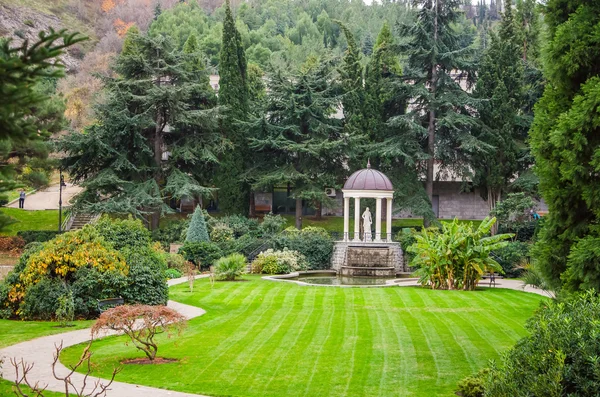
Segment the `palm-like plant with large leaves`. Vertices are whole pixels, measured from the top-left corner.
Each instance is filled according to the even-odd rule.
[[[491,251],[504,247],[512,236],[511,234],[501,234],[490,236],[490,231],[496,222],[495,218],[487,218],[475,229],[472,223],[461,223],[456,219],[452,222],[442,223],[441,229],[435,228],[423,229],[422,233],[416,235],[416,242],[407,250],[415,254],[411,265],[417,268],[416,274],[419,278],[419,283],[429,286],[434,289],[455,289],[474,290],[485,271],[502,272],[502,268],[490,255]]]

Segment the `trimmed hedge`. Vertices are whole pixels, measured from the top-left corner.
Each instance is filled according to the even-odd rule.
[[[53,230],[26,230],[22,231],[18,231],[17,236],[22,238],[25,242],[27,244],[34,242],[41,242],[39,243],[45,242],[51,240],[60,234],[60,232]]]

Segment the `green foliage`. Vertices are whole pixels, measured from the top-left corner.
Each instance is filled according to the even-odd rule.
[[[133,246],[125,248],[122,252],[129,267],[129,280],[134,280],[122,292],[122,296],[127,303],[134,304],[157,305],[166,305],[168,300],[168,287],[166,281],[165,273],[167,266],[164,256],[157,252],[149,246],[143,247],[137,247]]]
[[[206,242],[210,241],[209,237],[206,223],[204,217],[203,211],[198,205],[194,212],[187,230],[185,242],[187,243]]]
[[[174,279],[182,277],[182,272],[179,270],[175,268],[169,268],[165,270],[165,275],[166,279]]]
[[[417,268],[416,274],[419,278],[419,283],[425,286],[429,286],[433,289],[455,289],[474,290],[482,276],[486,271],[502,272],[502,268],[494,258],[490,257],[490,252],[504,247],[508,244],[505,240],[511,238],[510,234],[487,236],[495,222],[495,218],[485,219],[475,230],[472,224],[459,223],[457,219],[450,223],[444,222],[441,229],[425,229],[419,234],[415,235],[416,243],[407,250],[415,255],[410,265]]]
[[[128,30],[123,45],[123,50],[115,61],[104,86],[104,99],[95,111],[98,122],[88,127],[86,133],[72,132],[58,142],[58,149],[66,152],[62,164],[75,182],[83,182],[84,191],[78,196],[74,206],[87,212],[129,214],[140,218],[152,214],[150,227],[158,228],[159,215],[172,211],[165,203],[167,199],[178,199],[203,195],[211,193],[209,172],[217,160],[216,156],[223,148],[223,142],[218,132],[214,108],[214,91],[207,85],[208,77],[205,70],[199,70],[196,54],[185,54],[175,48],[169,39],[160,35],[154,38],[142,34],[134,27]],[[166,146],[169,154],[163,153]]]
[[[63,295],[65,291],[65,287],[59,279],[53,278],[44,278],[38,283],[30,287],[19,307],[19,316],[24,319],[51,320],[55,315],[59,307],[59,300]]]
[[[127,247],[143,247],[148,246],[151,242],[151,235],[140,220],[134,220],[131,216],[127,219],[117,219],[113,220],[105,215],[99,219],[95,225],[95,228],[104,239],[112,244],[113,248],[119,251]]]
[[[219,280],[233,281],[238,277],[245,272],[246,264],[246,259],[244,255],[237,253],[235,253],[219,259],[215,262],[215,269],[214,269],[216,277]]]
[[[219,222],[214,225],[211,230],[210,235],[210,240],[216,243],[222,243],[228,241],[234,240],[234,232],[232,228],[225,224]]]
[[[330,269],[331,265],[331,259],[333,252],[333,240],[328,233],[324,229],[316,227],[308,227],[299,231],[285,232],[280,235],[275,237],[273,241],[273,247],[277,250],[282,250],[286,248],[293,251],[296,251],[306,258],[307,266],[308,270]]]
[[[531,216],[530,211],[536,207],[535,201],[528,195],[522,192],[520,193],[509,193],[506,198],[498,203],[494,209],[490,214],[491,215],[497,218],[499,224],[506,230],[513,232],[531,220]]]
[[[279,214],[275,215],[271,213],[264,215],[262,222],[259,227],[263,235],[268,236],[273,236],[281,232],[285,227],[287,220]]]
[[[493,258],[499,263],[502,268],[504,275],[511,278],[518,277],[523,273],[523,267],[528,262],[530,246],[530,243],[519,241],[513,241],[515,242],[510,242],[504,247],[493,251]]]
[[[600,353],[600,340],[598,336],[598,323],[600,319],[600,299],[595,292],[589,291],[560,300],[551,301],[541,307],[527,325],[530,335],[522,339],[509,351],[505,353],[501,363],[493,364],[485,385],[486,396],[591,396],[595,396],[600,387],[597,358]]]
[[[207,269],[218,259],[223,256],[221,248],[217,244],[205,241],[203,242],[187,242],[180,248],[179,252],[186,260],[195,264],[198,268]]]
[[[544,14],[550,39],[545,48],[544,74],[547,78],[547,84],[542,99],[536,104],[534,121],[530,133],[531,149],[536,161],[536,172],[540,180],[540,192],[548,205],[549,213],[532,254],[547,281],[557,288],[565,282],[568,289],[587,288],[587,280],[600,278],[596,259],[588,257],[584,266],[570,271],[568,275],[561,277],[571,264],[584,264],[578,261],[568,261],[580,239],[592,241],[597,234],[594,228],[598,223],[600,208],[597,198],[600,187],[597,180],[598,156],[600,149],[599,114],[600,96],[600,69],[600,36],[596,33],[600,22],[600,6],[597,2],[552,0],[547,2]]]
[[[282,250],[277,250],[269,249],[259,254],[251,264],[252,272],[254,273],[277,274],[285,274],[303,270],[307,270],[308,264],[305,256],[298,252],[285,248]]]
[[[484,397],[484,384],[485,380],[489,373],[489,369],[485,368],[473,376],[469,376],[463,379],[459,382],[456,394],[463,397]]]
[[[92,318],[98,314],[98,300],[117,297],[122,295],[122,291],[130,284],[138,282],[131,277],[131,273],[127,276],[117,272],[101,272],[93,268],[84,267],[77,270],[74,276],[74,279],[70,286],[71,291],[73,292],[75,308],[75,313],[77,317]]]
[[[156,229],[152,233],[152,240],[160,242],[164,250],[168,250],[171,243],[181,243],[185,240],[187,228],[189,227],[189,220],[184,220],[180,221],[169,222],[166,226]]]
[[[259,227],[258,220],[248,218],[244,216],[238,215],[232,215],[219,218],[212,218],[209,222],[209,226],[213,227],[218,224],[223,224],[230,228],[233,232],[236,238],[240,237],[249,233],[253,234],[257,233]]]
[[[23,230],[17,232],[17,236],[22,238],[25,242],[27,244],[34,242],[45,242],[51,240],[61,233],[57,231],[43,230]]]
[[[410,263],[414,257],[414,253],[408,249],[416,242],[416,237],[417,231],[414,229],[404,228],[396,234],[395,241],[400,242],[401,249],[403,250],[403,254],[405,263]]]
[[[59,322],[61,327],[66,327],[72,325],[74,318],[75,307],[73,294],[72,291],[68,291],[61,296],[58,300],[58,307],[55,314],[55,319]]]

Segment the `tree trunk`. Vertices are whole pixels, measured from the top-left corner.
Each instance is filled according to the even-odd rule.
[[[490,187],[488,187],[488,200],[490,212],[490,216],[492,211],[496,208],[497,202],[498,204],[500,194],[494,189]],[[490,230],[491,235],[493,235],[497,234],[498,228],[498,223],[495,223],[492,227],[491,232]]]
[[[437,66],[435,54],[434,54],[431,67],[431,78],[429,82],[429,86],[431,91],[432,97],[429,107],[428,139],[427,144],[427,151],[428,155],[426,175],[426,192],[431,205],[433,205],[433,187],[434,173],[435,151],[435,137],[436,117],[434,105],[437,81]],[[434,13],[434,45],[436,45],[438,38],[438,1],[433,1]],[[424,219],[424,226],[429,228],[430,222],[426,219]]]
[[[300,198],[296,198],[295,220],[295,227],[299,230],[303,229],[302,228],[302,199]]]
[[[317,220],[322,220],[322,203],[321,201],[317,201],[316,205],[316,209],[315,218]]]
[[[161,108],[159,106],[156,116],[156,121],[153,139],[154,153],[154,157],[157,169],[154,174],[154,178],[157,185],[160,187],[161,179],[163,140],[162,133],[164,121]],[[160,214],[160,208],[155,208],[151,215],[150,224],[150,230],[155,230],[159,228]],[[156,85],[161,86],[161,80],[159,76]]]
[[[249,217],[252,218],[256,218],[256,210],[255,195],[254,191],[250,191],[249,202]]]

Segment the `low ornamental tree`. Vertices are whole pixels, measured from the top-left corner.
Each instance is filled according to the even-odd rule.
[[[485,271],[490,271],[502,273],[502,268],[495,260],[490,257],[490,252],[502,248],[508,244],[505,240],[511,238],[512,234],[500,234],[489,236],[490,231],[496,220],[495,218],[487,218],[474,230],[472,223],[461,223],[456,219],[452,222],[444,222],[441,229],[425,229],[419,234],[415,235],[416,242],[408,248],[408,252],[416,254],[410,264],[418,269],[415,274],[419,276],[419,283],[425,286],[429,286],[433,289],[453,289],[474,290]]]
[[[207,227],[203,212],[199,205],[197,206],[193,214],[187,231],[186,238],[186,242],[206,242],[210,241]]]
[[[180,334],[187,325],[187,319],[176,311],[165,306],[135,305],[123,305],[107,310],[101,315],[92,328],[92,334],[94,337],[98,335],[103,331],[110,330],[126,334],[137,349],[142,350],[151,362],[155,360],[158,349],[158,346],[155,340],[156,335],[166,333],[169,337],[175,334]]]

